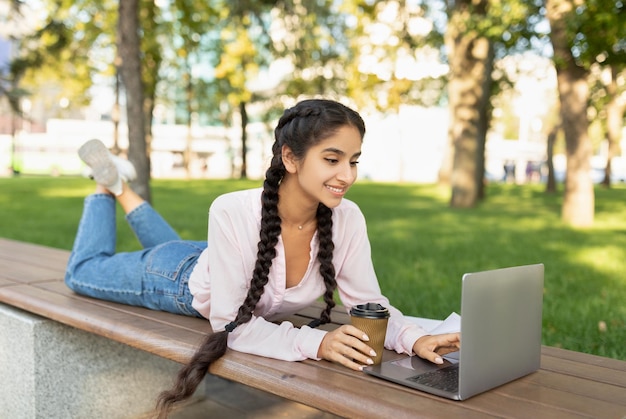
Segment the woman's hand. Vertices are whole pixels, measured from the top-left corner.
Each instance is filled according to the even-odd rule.
[[[460,350],[460,333],[448,333],[450,334],[430,335],[426,335],[419,338],[413,346],[414,353],[422,358],[437,364],[442,364],[443,360],[440,356]]]
[[[335,330],[326,334],[318,350],[318,357],[330,361],[338,363],[354,370],[362,370],[364,364],[369,365],[373,363],[371,356],[375,356],[375,352],[365,342],[370,339],[363,332],[351,325],[343,325]]]

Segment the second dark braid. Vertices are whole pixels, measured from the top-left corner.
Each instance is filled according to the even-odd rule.
[[[333,225],[332,216],[332,210],[320,203],[317,212],[317,219],[319,247],[317,258],[320,263],[320,272],[323,278],[326,290],[323,296],[326,306],[320,316],[320,324],[329,323],[331,310],[335,307],[334,292],[337,287],[335,276],[335,271],[332,259],[334,248],[334,243],[332,237],[332,229]]]

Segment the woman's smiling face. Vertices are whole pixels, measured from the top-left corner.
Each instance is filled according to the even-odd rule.
[[[311,200],[320,202],[330,208],[337,207],[352,184],[357,180],[357,165],[361,152],[362,137],[354,126],[346,125],[338,129],[336,133],[320,142],[308,150],[303,160],[293,162],[293,169],[288,167],[288,171],[295,174],[297,181],[305,196],[309,196]]]

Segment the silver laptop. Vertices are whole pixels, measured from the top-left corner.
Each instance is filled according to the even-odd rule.
[[[429,393],[455,400],[463,400],[536,371],[540,365],[541,347],[544,264],[536,264],[465,274],[462,279],[461,320],[461,349],[456,356],[446,356],[443,365],[436,365],[415,356],[384,362],[378,365],[365,367],[364,371],[368,374]]]

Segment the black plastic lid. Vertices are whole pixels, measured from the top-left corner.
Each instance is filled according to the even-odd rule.
[[[350,315],[357,317],[379,319],[389,318],[390,314],[388,309],[377,303],[367,303],[365,304],[357,305],[351,308]]]

